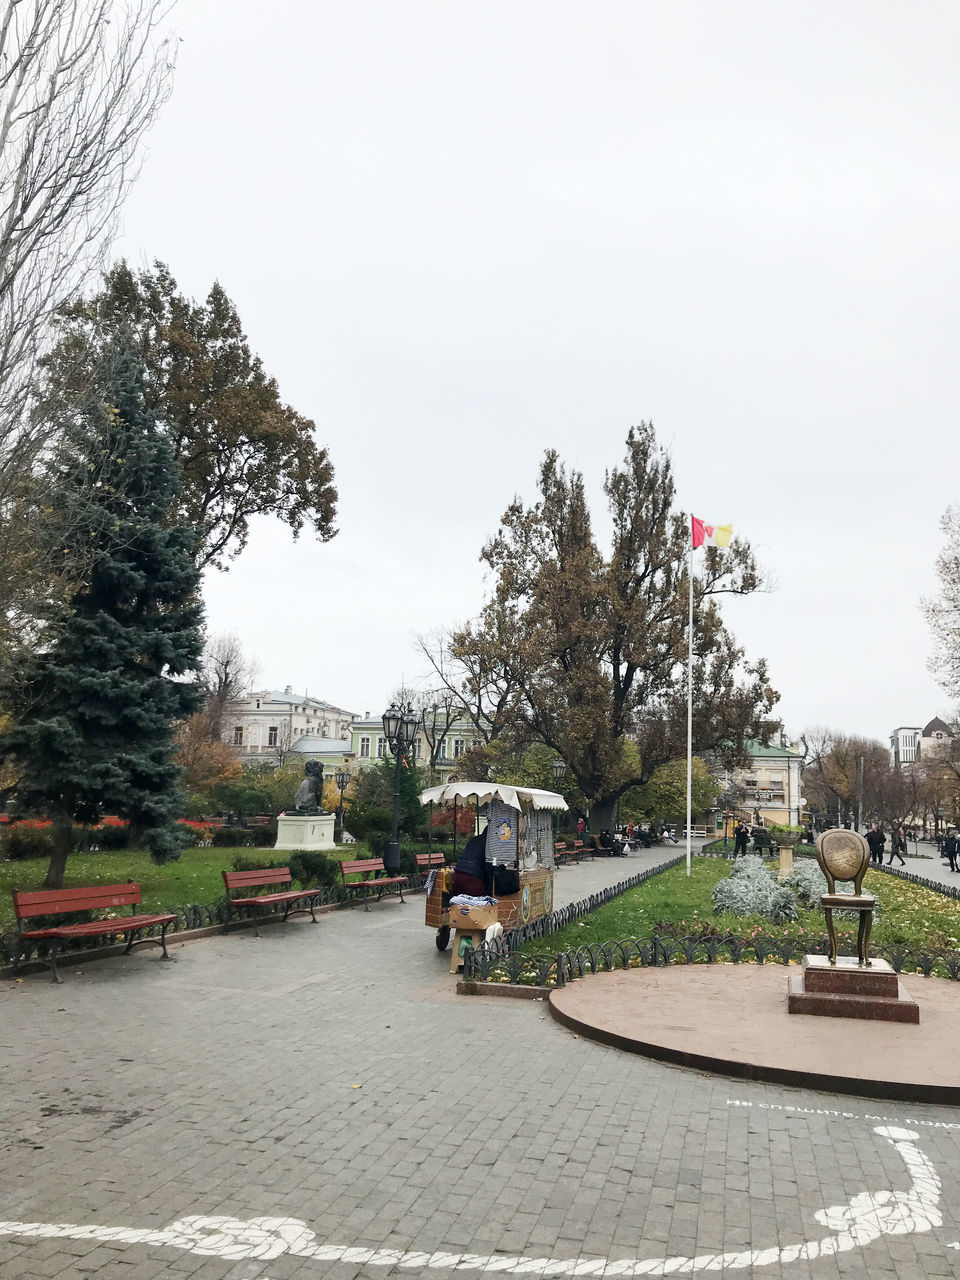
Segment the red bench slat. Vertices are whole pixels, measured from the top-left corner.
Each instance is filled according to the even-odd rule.
[[[58,890],[24,891],[13,890],[13,899],[16,918],[21,919],[44,915],[60,914],[77,911],[100,909],[118,906],[138,905],[142,900],[139,884],[128,882],[124,884],[68,888]]]
[[[259,885],[282,884],[288,884],[292,882],[292,876],[288,867],[267,869],[259,869],[231,872],[223,871],[222,875],[227,889],[254,887]]]

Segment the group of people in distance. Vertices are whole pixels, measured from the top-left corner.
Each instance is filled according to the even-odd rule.
[[[873,823],[867,832],[865,837],[870,850],[870,859],[872,864],[883,865],[883,854],[887,839],[886,835],[877,823]],[[902,855],[907,851],[906,835],[902,827],[893,833],[891,839],[890,857],[887,865],[892,865],[895,855],[899,860],[901,865],[905,865],[905,861]]]
[[[648,848],[666,838],[677,843],[672,834],[661,824],[651,821],[647,829],[630,821],[622,827],[618,827],[615,835],[605,828],[594,838],[595,850],[599,855],[616,856],[625,856],[627,851],[639,847]],[[581,816],[577,823],[578,840],[585,841],[589,839],[585,819]]]

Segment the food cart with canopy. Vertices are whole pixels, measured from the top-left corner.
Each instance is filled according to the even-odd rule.
[[[518,892],[498,896],[497,918],[505,931],[515,928],[552,912],[554,875],[552,813],[566,811],[568,806],[560,794],[540,789],[490,782],[453,781],[426,790],[419,795],[421,804],[487,807],[488,829],[487,860],[494,865],[515,867],[519,877]],[[441,952],[446,949],[450,935],[449,899],[453,867],[440,868],[433,879],[426,901],[425,924],[437,930],[436,945]]]

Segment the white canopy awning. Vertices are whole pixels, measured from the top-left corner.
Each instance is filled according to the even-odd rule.
[[[468,801],[484,804],[495,798],[514,808],[563,811],[569,808],[561,795],[546,790],[511,786],[503,783],[462,781],[447,783],[427,789],[419,795],[421,804],[437,803],[441,804]]]

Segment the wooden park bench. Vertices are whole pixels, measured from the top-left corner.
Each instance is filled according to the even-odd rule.
[[[384,890],[397,891],[401,903],[404,903],[402,889],[407,883],[407,876],[387,876],[382,857],[377,857],[348,861],[341,860],[339,864],[344,888],[353,894],[360,893],[365,902],[365,910],[369,910],[368,899],[372,890],[377,889],[377,902],[381,898]],[[358,874],[361,879],[347,879]]]
[[[416,865],[419,871],[428,871],[432,868],[437,867],[442,867],[446,865],[446,859],[443,851],[432,851],[425,853],[416,853],[415,856]]]
[[[167,928],[176,921],[176,913],[136,914],[136,908],[142,901],[140,886],[133,881],[121,884],[26,892],[13,890],[14,911],[18,924],[18,942],[13,968],[15,973],[23,957],[37,942],[48,943],[46,955],[37,957],[52,968],[54,982],[62,982],[56,963],[62,943],[127,934],[127,945],[124,954],[128,954],[136,942],[154,942],[161,946],[163,960],[169,960],[165,937]],[[36,928],[24,928],[24,921],[60,915],[112,910],[118,907],[133,907],[133,914],[93,917],[84,921],[59,924],[45,924]],[[142,931],[160,925],[160,937],[141,938]]]
[[[249,896],[249,890],[271,886],[292,886],[292,876],[289,867],[232,871],[223,870],[222,874],[226,890],[227,918],[222,932],[227,932],[236,912],[252,914],[255,922],[255,933],[259,936],[259,923],[264,914],[275,912],[279,907],[283,907],[282,923],[292,913],[309,912],[313,922],[318,923],[314,912],[321,894],[321,889],[286,889]],[[248,896],[238,897],[231,896],[236,890],[245,891]],[[304,905],[295,906],[299,902]]]
[[[565,842],[556,842],[554,845],[554,859],[555,865],[560,866],[565,861],[576,858],[579,862],[579,856],[574,848],[568,848]]]
[[[595,858],[595,846],[587,846],[584,841],[578,839],[574,841],[573,850],[576,861],[579,863],[582,857],[589,855],[591,858]]]

